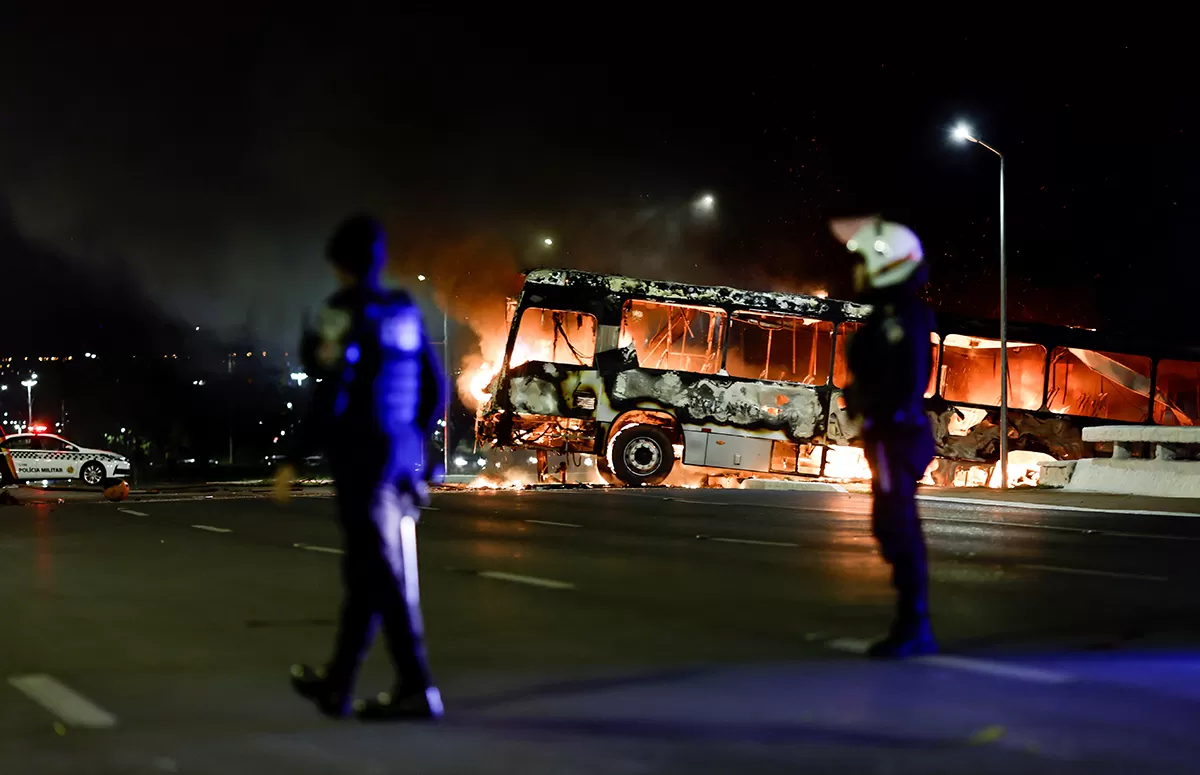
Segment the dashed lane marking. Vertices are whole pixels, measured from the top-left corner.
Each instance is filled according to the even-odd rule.
[[[234,532],[230,529],[200,524],[194,524],[190,527],[200,530],[217,533],[229,533]]]
[[[1074,680],[1072,676],[1059,672],[988,660],[951,655],[931,655],[912,658],[904,661],[918,664],[977,673],[995,677],[1012,679],[1035,683],[1052,684],[1068,683]],[[870,641],[854,638],[837,638],[825,642],[827,648],[857,655],[865,655],[870,645]]]
[[[571,583],[498,571],[479,571],[476,575],[486,578],[503,581],[550,589],[574,589],[575,585]]]
[[[1037,564],[1021,564],[1017,567],[1040,571],[1062,573],[1076,575],[1086,575],[1110,578],[1126,579],[1159,582],[1165,582],[1169,581],[1168,577],[1163,576],[1076,568]]]
[[[537,524],[560,527],[573,528],[581,528],[582,525],[570,523],[546,520],[526,519],[525,523]]]
[[[44,674],[28,674],[30,675],[13,676],[8,679],[9,684],[43,707],[66,725],[85,728],[111,728],[117,724],[117,718],[110,713],[60,682],[51,676]]]
[[[1003,678],[1009,678],[1033,683],[1054,684],[1068,683],[1074,680],[1072,676],[1059,672],[994,661],[950,655],[931,655],[916,658],[912,660],[918,663],[938,667],[968,671]]]
[[[852,638],[836,638],[826,642],[826,647],[835,650],[853,654],[861,655],[866,653],[871,643],[867,640]]]
[[[294,547],[302,550],[320,553],[334,554],[339,555],[344,554],[344,550],[338,548],[312,545],[300,543],[294,543]]]
[[[763,546],[786,547],[797,547],[798,544],[790,542],[782,542],[759,540],[733,538],[719,537],[713,537],[708,540],[725,543]]]
[[[119,508],[118,511],[124,513],[140,517],[146,517],[151,516],[147,513],[138,511],[131,509],[123,508]]]

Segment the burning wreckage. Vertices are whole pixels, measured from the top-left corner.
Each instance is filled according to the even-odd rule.
[[[847,341],[868,314],[869,306],[819,297],[682,284],[558,269],[530,271],[519,297],[508,305],[509,330],[502,352],[471,380],[471,390],[481,402],[477,419],[477,440],[497,447],[536,450],[543,471],[548,453],[594,455],[598,472],[608,484],[657,484],[665,481],[677,465],[739,477],[821,477],[843,480],[870,478],[858,429],[844,410]],[[1082,440],[1082,428],[1093,424],[1144,423],[1191,426],[1200,415],[1200,349],[1138,346],[1083,329],[1015,324],[1009,341],[1010,484],[1036,484],[1039,462],[1097,453]],[[1000,356],[996,322],[941,316],[931,340],[934,365],[925,402],[935,428],[938,456],[926,477],[935,484],[998,484]]]

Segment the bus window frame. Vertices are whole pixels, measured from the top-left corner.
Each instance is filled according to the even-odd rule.
[[[833,378],[834,353],[836,345],[836,331],[843,322],[832,318],[813,317],[791,313],[763,311],[754,309],[735,309],[726,311],[725,322],[724,343],[719,374],[729,379],[741,381],[801,386],[815,389],[831,387]],[[734,376],[728,372],[727,358],[730,344],[732,340],[732,323],[737,315],[784,318],[799,321],[811,321],[815,324],[828,323],[830,327],[829,334],[830,357],[825,382],[811,384],[799,381],[763,379],[754,377]],[[794,335],[801,329],[793,329]]]
[[[618,325],[618,343],[624,339],[627,313],[632,311],[631,305],[635,302],[662,307],[671,307],[692,310],[707,313],[717,318],[716,334],[718,341],[713,349],[717,357],[714,362],[715,368],[712,372],[696,371],[679,368],[663,368],[646,364],[642,360],[642,353],[638,352],[635,342],[631,342],[638,357],[638,367],[652,371],[674,371],[705,376],[721,376],[725,373],[728,342],[728,323],[733,313],[724,307],[692,304],[657,299],[631,294],[622,299],[619,308],[620,321]]]

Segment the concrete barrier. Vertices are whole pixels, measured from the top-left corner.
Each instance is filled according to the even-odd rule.
[[[1128,426],[1098,426],[1084,429],[1083,440],[1090,442],[1110,442],[1115,446],[1112,459],[1092,458],[1077,461],[1065,490],[1072,491],[1166,497],[1200,498],[1200,460],[1192,459],[1200,449],[1200,427]],[[1133,458],[1133,452],[1136,445],[1153,445],[1153,458]]]

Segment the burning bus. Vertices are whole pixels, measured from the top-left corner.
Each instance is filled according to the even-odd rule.
[[[844,409],[847,341],[869,313],[868,306],[821,297],[665,282],[561,269],[528,272],[521,294],[509,307],[509,331],[498,369],[487,385],[477,420],[477,439],[499,447],[594,455],[600,475],[611,484],[659,484],[680,464],[750,476],[868,478],[858,429]],[[1013,324],[1009,340],[1010,481],[1033,481],[1037,460],[1078,458],[1091,451],[1082,439],[1083,426],[1108,423],[1194,424],[1200,413],[1200,348],[1135,345],[1083,329]],[[996,322],[940,316],[930,344],[934,360],[925,402],[934,424],[939,456],[928,475],[941,484],[982,483],[999,453],[1000,350]]]

